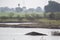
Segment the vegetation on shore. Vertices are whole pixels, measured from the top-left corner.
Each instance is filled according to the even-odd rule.
[[[3,12],[5,13],[0,13],[0,22],[26,22],[38,20],[42,18],[43,18],[44,14],[43,16],[43,13],[12,13],[14,12],[7,13]]]
[[[0,23],[4,23],[4,22],[8,23],[6,22],[10,23],[8,22],[15,23],[22,23],[20,22],[25,23],[23,22],[27,23],[26,22],[38,23],[36,24],[28,24],[24,25],[26,24],[20,25],[22,24],[18,25],[10,25],[0,24],[0,27],[3,27],[5,26],[12,27],[10,26],[15,27],[19,27],[23,28],[21,27],[26,28],[60,28],[60,19],[58,18],[59,16],[56,16],[59,14],[60,15],[59,12],[56,12],[52,14],[52,15],[51,17],[51,13],[46,13],[42,12],[36,13],[29,13],[31,14],[27,13],[15,13],[12,12],[8,13],[0,13]],[[52,16],[55,15],[55,17]]]

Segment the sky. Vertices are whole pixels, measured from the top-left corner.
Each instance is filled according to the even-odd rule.
[[[28,8],[35,8],[39,6],[40,7],[43,9],[44,9],[44,6],[47,5],[49,0],[0,0],[0,7],[6,7],[13,8],[17,7],[18,3],[20,4],[20,7],[22,7],[26,6]],[[60,3],[60,0],[53,0],[51,1],[56,1]]]

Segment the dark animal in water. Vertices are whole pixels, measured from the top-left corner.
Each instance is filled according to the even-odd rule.
[[[37,36],[46,36],[48,35],[36,32],[31,32],[24,35],[28,35]]]

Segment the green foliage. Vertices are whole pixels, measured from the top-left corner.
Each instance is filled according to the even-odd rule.
[[[28,20],[34,20],[34,19],[31,15],[27,14],[25,14],[25,18]]]
[[[19,15],[18,14],[16,18],[19,20],[23,20],[24,17],[22,17]]]
[[[45,14],[47,19],[59,20],[60,20],[60,12],[49,12]]]
[[[55,19],[55,15],[52,11],[49,16],[49,19]]]
[[[13,18],[14,14],[13,12],[10,12],[9,15],[10,18]]]
[[[55,18],[56,20],[60,20],[60,12],[56,12],[55,14]]]
[[[11,20],[9,21],[13,20],[14,22],[14,20],[21,21],[22,20],[23,21],[27,20],[28,21],[38,21],[42,19],[49,19],[57,20],[58,19],[59,21],[60,17],[60,12],[56,12],[52,13],[51,12],[47,13],[46,12],[44,17],[44,13],[37,13],[39,12],[35,13],[15,13],[11,12],[9,13],[0,13],[0,19],[3,20]],[[46,18],[45,17],[46,15]]]

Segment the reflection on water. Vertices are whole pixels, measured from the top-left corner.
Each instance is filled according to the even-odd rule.
[[[0,28],[0,40],[60,40],[60,36],[53,36],[51,35],[51,31],[56,31],[56,30],[60,31],[59,29],[47,29],[35,28]],[[33,31],[46,34],[49,36],[31,36],[23,35],[29,32],[32,32]]]

